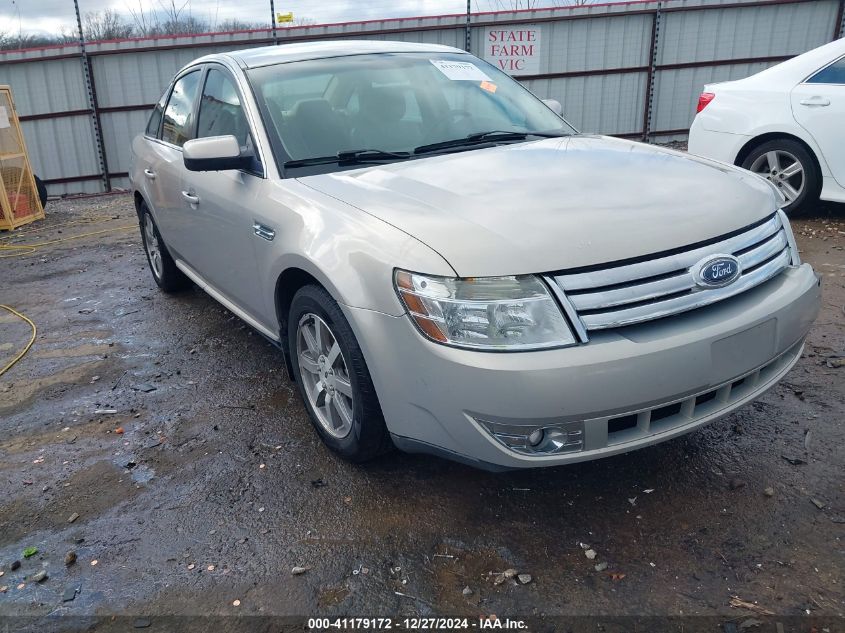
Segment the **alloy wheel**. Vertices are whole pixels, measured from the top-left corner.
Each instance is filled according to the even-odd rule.
[[[156,235],[154,224],[151,215],[147,213],[144,220],[144,230],[145,244],[151,267],[157,279],[161,279],[163,272],[163,263],[160,245]]]
[[[348,368],[337,340],[331,329],[321,317],[312,313],[307,313],[300,319],[297,330],[296,345],[297,359],[304,390],[320,424],[327,433],[336,438],[345,438],[352,430],[354,397]]]
[[[793,202],[800,196],[804,189],[805,183],[804,168],[800,161],[792,154],[783,150],[771,150],[759,156],[750,166],[750,170],[766,178],[781,190],[789,203]]]

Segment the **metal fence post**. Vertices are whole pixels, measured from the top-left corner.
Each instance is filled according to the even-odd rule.
[[[839,15],[839,22],[836,33],[833,39],[835,40],[840,38],[845,37],[845,0],[840,0]]]
[[[465,50],[470,53],[471,43],[471,0],[467,0],[466,11],[465,34]]]
[[[649,62],[647,77],[643,124],[643,141],[648,143],[652,126],[654,91],[657,60],[659,52],[659,41],[662,1],[658,1],[656,9],[653,15]]]
[[[111,184],[108,171],[107,160],[101,129],[101,124],[93,73],[86,50],[78,0],[74,0],[79,38],[80,53],[91,115],[95,146],[98,154],[103,185],[106,192],[111,191]]]
[[[270,0],[271,18],[272,38],[274,46],[278,44],[277,30],[276,15],[275,16],[274,0]]]

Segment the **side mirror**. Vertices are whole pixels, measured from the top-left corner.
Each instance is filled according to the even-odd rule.
[[[232,135],[194,139],[187,141],[183,146],[183,159],[185,167],[191,171],[215,171],[244,169],[252,166],[253,158],[251,153],[242,153],[237,139]]]
[[[562,116],[562,105],[558,100],[554,99],[543,99],[542,102],[559,116]]]

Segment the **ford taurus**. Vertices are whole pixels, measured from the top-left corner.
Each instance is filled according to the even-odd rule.
[[[344,41],[286,45],[210,55],[190,63],[177,74],[134,143],[131,177],[145,252],[155,281],[164,292],[174,292],[194,283],[279,347],[317,432],[328,446],[349,460],[364,461],[392,447],[440,455],[491,469],[548,466],[608,456],[676,437],[725,415],[771,388],[796,363],[820,302],[819,281],[809,265],[801,263],[778,189],[757,175],[722,163],[625,140],[579,133],[560,116],[558,102],[543,102],[500,70],[456,48],[395,42]]]

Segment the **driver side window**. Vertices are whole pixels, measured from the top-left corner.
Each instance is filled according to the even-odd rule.
[[[221,71],[213,68],[208,72],[200,103],[197,126],[197,138],[216,136],[232,135],[236,137],[240,146],[246,146],[249,138],[249,127],[238,92],[231,78]]]

